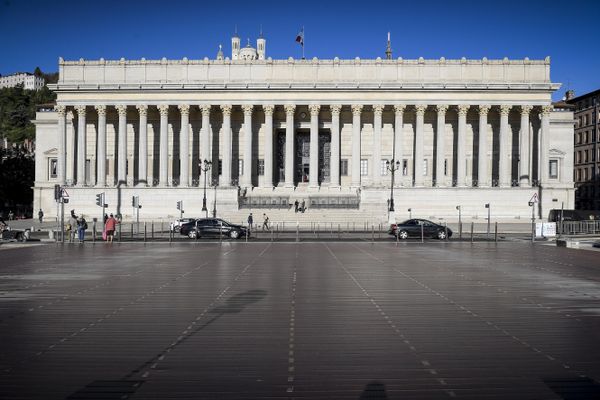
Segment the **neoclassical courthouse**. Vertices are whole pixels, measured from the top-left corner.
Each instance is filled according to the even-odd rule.
[[[396,219],[406,218],[410,207],[413,216],[450,221],[457,220],[456,206],[461,205],[463,218],[486,219],[488,202],[495,220],[530,222],[532,210],[528,203],[537,194],[536,217],[546,218],[548,209],[574,206],[573,159],[573,112],[553,107],[550,95],[561,86],[550,79],[550,60],[437,59],[392,59],[389,43],[384,59],[292,59],[274,60],[266,56],[266,41],[261,35],[255,47],[241,47],[237,35],[232,38],[231,57],[225,57],[220,49],[215,59],[147,60],[59,60],[59,82],[49,87],[58,94],[55,109],[38,111],[36,119],[36,170],[34,208],[52,214],[55,209],[54,184],[64,185],[70,201],[68,208],[92,216],[101,216],[95,195],[105,193],[109,212],[121,212],[125,219],[133,217],[132,196],[139,196],[141,219],[178,216],[177,201],[183,201],[186,216],[201,216],[205,181],[208,211],[216,207],[218,216],[238,221],[250,209],[265,210],[279,220],[296,218],[287,205],[304,199],[310,212],[319,212],[324,221],[344,218],[388,222],[392,180]],[[203,173],[204,159],[212,162],[209,172]]]

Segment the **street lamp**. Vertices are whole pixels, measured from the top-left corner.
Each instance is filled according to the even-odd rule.
[[[488,209],[487,224],[487,237],[489,240],[490,228],[490,203],[486,203],[484,207]]]
[[[393,192],[394,188],[395,172],[396,171],[400,168],[400,161],[396,161],[392,158],[391,160],[387,160],[386,163],[386,169],[391,172],[391,189],[389,205],[389,212],[394,212],[394,196]]]
[[[217,201],[217,191],[218,179],[213,179],[214,193],[214,198],[213,209],[212,214],[213,212],[213,218],[216,218],[217,214],[217,209],[216,205]]]
[[[409,207],[407,211],[409,212],[409,219],[412,219],[412,209],[410,208]]]
[[[533,201],[529,201],[528,204],[531,208],[532,212],[531,217],[531,242],[534,242],[535,240],[535,202]]]
[[[209,170],[210,172],[212,162],[206,159],[201,161],[199,164],[199,167],[202,173],[204,173],[204,187],[203,202],[202,211],[206,212],[206,218],[208,218],[208,210],[206,206],[206,194],[207,174]]]

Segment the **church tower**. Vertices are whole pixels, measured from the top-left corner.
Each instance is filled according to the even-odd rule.
[[[386,59],[391,60],[392,58],[392,53],[390,36],[390,32],[388,32],[387,41],[387,47],[385,52],[386,56]]]
[[[265,58],[265,51],[266,41],[263,36],[262,30],[262,26],[261,28],[259,36],[257,40],[257,49],[258,59],[260,60],[264,60]]]
[[[234,35],[231,40],[232,42],[232,55],[231,59],[233,60],[237,60],[239,59],[240,45],[240,39],[237,34],[237,25],[235,31]]]

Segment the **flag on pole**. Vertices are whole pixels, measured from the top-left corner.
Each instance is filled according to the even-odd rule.
[[[297,35],[295,41],[299,43],[302,47],[304,44],[304,33],[303,29],[304,29],[303,27]]]

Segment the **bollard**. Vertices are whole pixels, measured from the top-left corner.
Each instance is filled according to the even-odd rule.
[[[250,226],[249,225],[247,230],[246,231],[245,240],[246,244],[248,242],[248,238],[250,230]]]
[[[222,220],[220,220],[220,229],[219,240],[220,244],[222,244],[223,232],[223,227]]]
[[[119,240],[117,241],[121,242],[122,240],[122,224],[120,223],[118,224],[119,230]]]
[[[338,224],[338,239],[341,239],[340,224]]]
[[[131,224],[131,237],[133,240],[134,236],[134,226],[132,222]]]
[[[397,229],[396,230],[396,234],[393,236],[395,236],[396,246],[397,248],[399,241],[399,239]]]
[[[273,229],[270,230],[271,238],[271,242],[275,241],[274,240],[274,233]]]
[[[474,240],[473,236],[474,232],[474,224],[475,223],[471,222],[471,242],[475,241]]]
[[[173,242],[172,241],[172,231],[173,230],[169,229],[169,243]]]
[[[495,223],[494,240],[496,242],[497,242],[498,234],[498,224],[496,221]]]
[[[164,232],[163,226],[163,222],[161,219],[161,225],[160,229],[161,237],[163,232]]]
[[[154,221],[152,221],[151,224],[151,238],[154,239]]]
[[[422,223],[421,226],[421,243],[424,243],[424,227]]]
[[[372,244],[374,244],[374,224],[372,224]]]
[[[378,238],[381,239],[381,232],[382,230],[381,223],[379,223],[378,228],[379,229],[378,234]]]
[[[448,231],[447,222],[444,222],[444,226],[445,232],[446,235],[445,240],[448,241]]]
[[[145,221],[144,224],[144,244],[147,240],[147,225]]]
[[[296,231],[296,242],[299,242],[299,225],[297,222]]]

